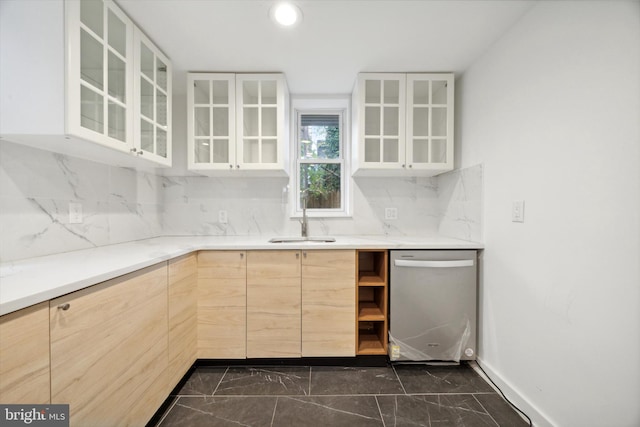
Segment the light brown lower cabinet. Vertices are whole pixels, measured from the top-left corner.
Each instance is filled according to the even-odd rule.
[[[45,404],[50,403],[49,335],[49,302],[44,302],[0,317],[0,404]]]
[[[280,358],[301,357],[301,292],[300,281],[301,273],[300,250],[247,251],[247,358]]]
[[[51,403],[64,403],[70,405],[71,426],[142,426],[148,421],[168,395],[168,371],[167,266],[165,262],[50,301],[51,369]]]
[[[175,386],[197,359],[197,255],[193,253],[173,259],[168,262],[168,360],[169,366],[168,379],[170,387]]]
[[[246,320],[247,288],[246,253],[242,251],[200,251],[198,255],[198,323],[197,327],[198,337],[198,357],[204,359],[246,359]]]
[[[302,357],[344,357],[355,356],[356,348],[356,324],[354,320],[356,315],[356,259],[354,250],[315,250],[302,252]]]

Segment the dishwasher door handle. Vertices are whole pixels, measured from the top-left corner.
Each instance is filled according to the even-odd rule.
[[[447,268],[466,267],[470,267],[474,265],[474,259],[466,260],[400,260],[396,259],[393,264],[397,267],[431,268]]]

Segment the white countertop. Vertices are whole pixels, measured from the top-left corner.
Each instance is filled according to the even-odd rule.
[[[406,236],[335,236],[336,242],[331,243],[309,242],[283,243],[268,243],[270,237],[258,236],[182,236],[180,237],[161,237],[15,261],[0,264],[0,315],[6,314],[140,269],[170,259],[199,250],[266,250],[289,249],[482,249],[483,244],[439,236],[410,237]]]

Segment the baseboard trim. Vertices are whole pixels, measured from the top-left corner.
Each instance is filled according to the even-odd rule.
[[[489,377],[501,390],[507,398],[530,418],[534,427],[553,427],[557,425],[548,418],[538,407],[534,405],[515,387],[511,383],[505,379],[488,363],[478,356],[476,363],[479,364]],[[473,363],[469,364],[480,376],[485,377],[484,373]]]

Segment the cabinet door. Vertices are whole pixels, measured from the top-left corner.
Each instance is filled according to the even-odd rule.
[[[247,357],[252,358],[283,357],[301,357],[301,267],[299,251],[248,251],[247,256]]]
[[[133,89],[133,54],[132,49],[133,23],[111,0],[77,1],[66,0],[65,4],[67,45],[67,98],[66,105],[67,133],[123,151],[130,151],[133,147],[133,128],[132,123]]]
[[[165,262],[50,301],[51,371],[51,403],[65,403],[70,405],[71,425],[85,426],[102,425],[144,425],[150,418],[166,397],[167,341],[167,267]]]
[[[165,166],[171,166],[171,133],[172,69],[171,62],[136,26],[134,30],[134,81],[135,103],[134,126],[136,153]]]
[[[187,98],[188,104],[188,169],[233,170],[236,166],[235,113],[235,75],[218,73],[189,73]]]
[[[304,251],[302,259],[302,357],[345,356],[355,356],[356,330],[356,273],[355,250],[319,250],[317,251]]]
[[[285,170],[286,164],[284,145],[287,140],[288,124],[288,96],[285,79],[282,74],[244,74],[236,76],[236,84],[237,160],[236,165],[238,169],[261,170]]]
[[[46,404],[50,402],[49,338],[49,306],[46,302],[0,317],[0,401],[4,404]]]
[[[192,254],[171,260],[168,264],[168,330],[169,388],[175,386],[181,379],[195,361],[197,357],[197,261],[196,254]]]
[[[376,169],[401,169],[405,167],[405,115],[406,101],[405,74],[366,73],[358,75],[358,107],[361,117],[358,121],[358,146],[360,163],[363,168]]]
[[[246,357],[247,286],[246,257],[244,251],[200,251],[198,257],[198,357],[203,359],[212,358],[241,359]]]
[[[407,167],[411,169],[424,170],[433,170],[442,172],[453,168],[453,133],[454,91],[454,76],[450,74],[408,74],[407,79]]]

